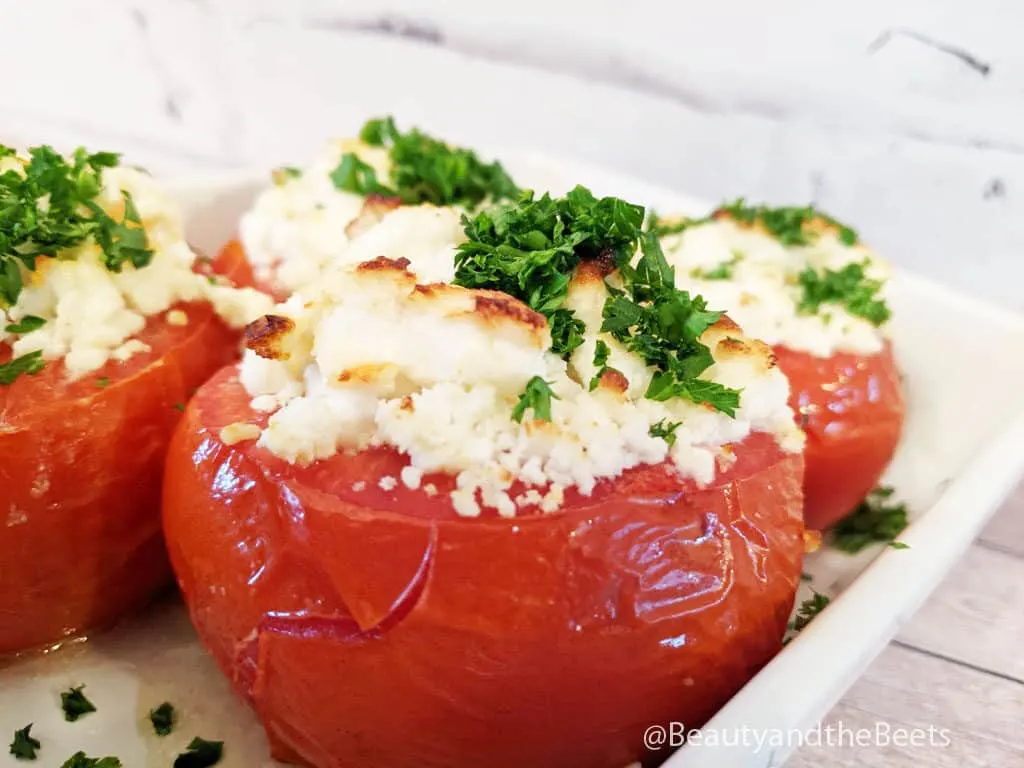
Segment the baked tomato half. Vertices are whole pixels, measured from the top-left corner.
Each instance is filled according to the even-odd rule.
[[[887,342],[880,353],[872,355],[838,353],[824,358],[778,346],[774,348],[779,366],[791,382],[791,405],[806,435],[804,492],[806,525],[810,530],[826,530],[852,511],[876,485],[892,458],[899,442],[905,415],[905,405],[898,371],[892,352],[891,344]]]
[[[656,763],[665,758],[644,748],[643,732],[654,723],[702,724],[780,649],[802,567],[802,455],[783,452],[770,434],[755,431],[733,447],[735,460],[702,488],[663,465],[637,466],[612,481],[601,480],[589,498],[569,493],[556,513],[500,518],[492,509],[470,519],[451,510],[452,477],[428,474],[418,490],[394,482],[407,460],[389,447],[337,454],[304,467],[280,460],[253,441],[268,417],[254,410],[233,366],[218,372],[192,399],[170,445],[164,489],[164,524],[171,559],[197,631],[238,692],[259,714],[277,759],[321,767],[358,765],[362,768],[576,766],[619,768],[637,760]]]
[[[113,361],[83,377],[69,381],[62,361],[50,362],[37,375],[22,375],[0,391],[0,654],[44,646],[109,623],[145,601],[171,578],[160,529],[160,491],[165,452],[173,429],[193,391],[216,370],[237,357],[238,333],[225,326],[206,302],[176,305],[188,320],[171,325],[163,315],[153,316],[136,338],[150,348],[122,362]],[[11,360],[11,347],[0,343],[0,365]]]

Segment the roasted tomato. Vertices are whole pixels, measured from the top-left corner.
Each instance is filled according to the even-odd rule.
[[[899,374],[888,342],[881,353],[874,355],[840,353],[824,358],[775,346],[778,364],[791,381],[791,404],[806,434],[804,494],[806,524],[809,529],[823,530],[834,524],[856,506],[878,482],[893,456],[901,434],[905,410]]]
[[[707,488],[684,482],[662,465],[630,469],[615,482],[601,481],[591,498],[570,495],[555,514],[461,519],[450,508],[451,477],[427,476],[437,495],[377,481],[398,474],[405,460],[389,448],[337,455],[304,468],[286,463],[256,445],[252,437],[267,417],[252,410],[233,366],[220,372],[193,397],[171,443],[164,489],[164,523],[171,559],[198,633],[238,692],[259,714],[277,759],[316,766],[533,768],[577,766],[619,768],[633,761],[663,760],[642,746],[645,727],[672,721],[700,725],[779,650],[800,576],[803,550],[801,455],[783,453],[769,435],[756,432],[734,447],[736,460]]]
[[[153,316],[138,337],[152,351],[137,353],[125,362],[112,362],[82,378],[68,382],[63,363],[50,363],[36,376],[21,376],[0,390],[0,654],[42,646],[111,622],[145,601],[171,578],[160,530],[160,487],[166,447],[185,403],[198,385],[237,355],[237,333],[228,329],[205,303],[178,305],[188,315],[188,325],[171,325],[161,316]],[[10,347],[0,343],[0,364],[10,359]]]

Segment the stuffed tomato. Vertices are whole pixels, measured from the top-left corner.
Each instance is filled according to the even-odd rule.
[[[408,261],[380,258],[324,277],[318,291],[292,299],[246,329],[246,357],[199,389],[172,441],[165,484],[164,523],[172,563],[199,635],[237,691],[258,713],[277,759],[320,767],[608,766],[663,760],[643,745],[643,731],[652,724],[702,723],[779,651],[802,569],[802,435],[788,406],[788,385],[767,347],[671,283],[671,271],[652,237],[638,267],[617,271],[634,253],[643,209],[576,189],[566,200],[525,199],[494,214],[476,216],[453,266],[454,284],[423,284]]]
[[[677,269],[679,285],[701,293],[731,314],[750,334],[773,345],[779,366],[791,380],[791,404],[806,434],[805,516],[808,527],[819,531],[829,527],[852,510],[878,482],[893,455],[901,434],[905,410],[899,374],[888,335],[890,312],[884,296],[889,267],[859,240],[855,232],[811,208],[774,209],[747,206],[741,202],[723,207],[705,219],[654,224],[661,232],[667,258]]]
[[[368,120],[358,139],[333,140],[304,168],[279,168],[273,174],[273,185],[261,193],[239,223],[238,237],[224,247],[217,261],[249,264],[257,286],[281,300],[316,283],[324,271],[352,266],[383,254],[394,259],[406,258],[418,265],[421,280],[451,281],[454,246],[464,238],[459,216],[486,203],[500,202],[520,192],[499,162],[484,163],[472,150],[453,146],[413,129],[401,132],[390,118]]]
[[[163,463],[169,438],[191,393],[219,368],[237,358],[241,326],[270,303],[261,293],[235,290],[227,281],[198,273],[175,210],[144,172],[117,166],[117,155],[79,151],[70,159],[42,146],[23,159],[3,148],[0,188],[4,209],[0,274],[0,654],[50,645],[74,634],[105,625],[145,601],[171,578],[162,539],[159,509]]]

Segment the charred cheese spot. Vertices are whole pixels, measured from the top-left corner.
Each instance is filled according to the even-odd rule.
[[[357,272],[365,273],[380,272],[393,272],[404,276],[413,277],[408,270],[410,263],[409,259],[405,258],[392,259],[382,255],[370,260],[359,264],[357,267]]]
[[[625,375],[618,370],[609,368],[603,371],[600,376],[598,383],[598,388],[614,392],[621,394],[625,394],[629,386],[629,382]]]
[[[291,359],[291,351],[286,348],[285,338],[295,329],[295,322],[291,318],[278,315],[265,315],[247,325],[244,330],[244,341],[245,347],[263,358],[285,361]]]

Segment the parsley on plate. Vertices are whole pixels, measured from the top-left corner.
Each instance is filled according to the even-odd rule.
[[[208,741],[196,736],[189,744],[186,751],[176,757],[173,764],[173,768],[208,768],[216,764],[221,760],[223,753],[223,741]]]
[[[36,760],[37,756],[36,752],[42,747],[40,741],[31,736],[30,733],[33,724],[29,723],[27,726],[14,732],[14,738],[10,746],[10,754],[19,760]]]
[[[61,693],[61,704],[64,714],[65,720],[69,722],[75,722],[83,716],[90,713],[97,711],[95,706],[82,692],[85,686],[79,685]]]
[[[891,547],[899,549],[906,548],[905,544],[896,540],[899,535],[908,526],[908,512],[906,504],[892,500],[895,492],[891,487],[880,486],[872,491],[851,513],[836,524],[831,533],[832,543],[837,549],[854,555],[873,543],[886,543]]]

